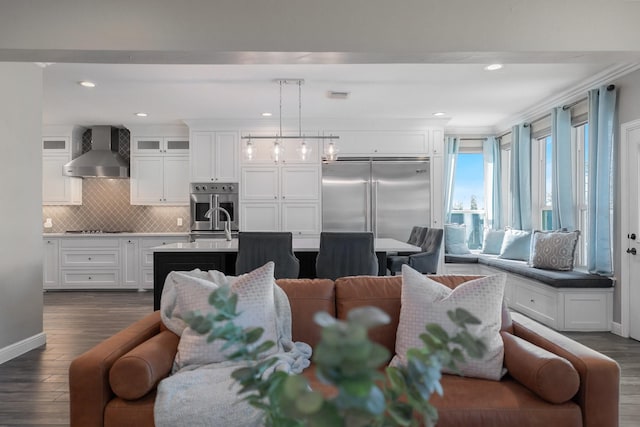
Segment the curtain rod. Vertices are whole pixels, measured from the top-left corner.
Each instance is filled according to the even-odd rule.
[[[584,101],[588,99],[588,96],[587,98],[583,98],[578,100],[574,102],[563,106],[562,108],[565,110],[571,108],[579,103]],[[500,139],[505,136],[511,133],[512,133],[512,131],[508,131],[504,133],[495,137],[498,139]],[[615,84],[611,84],[606,87],[606,91],[611,91],[615,89]],[[546,115],[539,118],[533,121],[531,122],[535,122],[543,119]],[[523,125],[526,127],[530,124],[526,123]]]

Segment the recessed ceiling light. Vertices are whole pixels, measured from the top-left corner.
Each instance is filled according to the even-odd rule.
[[[142,112],[138,112],[134,114],[138,117],[146,117],[149,115],[146,113]]]
[[[264,117],[271,117],[272,115],[272,113],[268,112],[263,112],[261,115]]]
[[[436,112],[432,114],[434,115],[433,116],[439,117],[444,116],[445,116],[446,113],[444,112]]]
[[[89,81],[80,81],[79,84],[84,87],[89,88],[93,88],[97,85],[93,82]]]
[[[497,64],[497,63],[495,64],[491,64],[485,67],[484,69],[488,71],[493,71],[498,70],[503,68],[503,65],[501,64]]]

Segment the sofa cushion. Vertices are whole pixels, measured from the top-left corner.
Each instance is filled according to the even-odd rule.
[[[466,229],[465,225],[451,224],[445,224],[444,228],[445,244],[445,253],[458,255],[463,254],[469,254],[470,252],[466,242]]]
[[[556,231],[552,232],[534,231],[532,238],[529,264],[535,268],[570,271],[574,269],[574,257],[580,232],[576,230],[571,232]]]
[[[329,313],[332,317],[336,315],[335,304],[335,289],[334,282],[329,279],[279,279],[275,282],[287,295],[290,302],[292,319],[292,340],[304,342],[315,348],[320,339],[321,331],[321,327],[315,323],[314,316],[316,312],[324,311]]]
[[[563,358],[509,333],[501,332],[504,345],[504,363],[510,375],[546,401],[557,404],[569,401],[578,392],[580,381],[578,373],[570,362]]]
[[[509,229],[506,231],[499,254],[499,258],[529,261],[530,255],[531,235],[531,231]]]
[[[499,334],[502,322],[502,309],[506,276],[502,274],[489,276],[463,283],[453,290],[424,276],[405,265],[402,271],[402,288],[400,317],[396,338],[396,354],[391,364],[407,364],[406,354],[409,349],[422,347],[423,343],[418,336],[425,331],[426,324],[437,323],[450,335],[455,334],[458,328],[448,317],[447,311],[463,308],[481,320],[478,325],[468,325],[468,332],[477,337],[482,337],[487,348],[483,358],[474,359],[467,356],[464,362],[457,365],[462,375],[480,378],[499,380],[503,374],[503,344]],[[444,367],[443,372],[452,372]]]
[[[179,337],[171,331],[165,330],[152,337],[121,357],[114,363],[109,372],[109,380],[111,388],[115,394],[123,399],[133,400],[141,398],[156,387],[159,382],[170,373],[178,345]]]
[[[511,377],[506,376],[500,381],[495,381],[449,375],[442,375],[441,382],[444,392],[442,397],[435,393],[431,396],[430,401],[438,410],[438,421],[437,426],[480,427],[583,427],[583,418],[580,407],[576,402],[572,401],[559,404],[550,404]]]
[[[222,351],[223,341],[207,342],[207,335],[202,335],[187,326],[180,332],[181,317],[194,310],[204,315],[217,312],[215,308],[209,304],[209,296],[216,289],[224,285],[230,286],[230,291],[238,295],[237,311],[241,314],[233,321],[235,325],[245,328],[250,327],[261,327],[265,330],[261,338],[252,345],[256,346],[267,340],[278,342],[278,336],[276,322],[274,266],[274,262],[268,262],[264,266],[237,277],[224,276],[221,272],[211,271],[208,278],[201,271],[190,274],[186,272],[171,272],[165,282],[161,303],[161,311],[163,322],[175,333],[181,335],[175,362],[175,370],[190,365],[201,365],[226,361],[229,350]],[[277,346],[262,354],[265,357],[277,351]]]

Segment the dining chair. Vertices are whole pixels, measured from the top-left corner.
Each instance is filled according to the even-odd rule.
[[[263,265],[269,261],[273,261],[275,264],[274,276],[276,279],[285,278],[298,278],[299,272],[299,261],[292,251],[292,232],[239,232],[238,237],[238,250],[235,267],[237,275],[243,274],[253,270]]]
[[[372,232],[321,232],[319,252],[316,258],[316,277],[334,280],[340,277],[360,275],[378,275],[378,262],[374,248],[374,240]]]
[[[424,274],[436,274],[439,261],[439,257],[443,239],[443,229],[435,228],[427,228],[423,240],[419,245],[421,249],[420,253],[415,253],[408,255],[403,255],[391,256],[387,258],[387,267],[390,271],[392,276],[401,270],[403,264],[407,264],[416,270]]]

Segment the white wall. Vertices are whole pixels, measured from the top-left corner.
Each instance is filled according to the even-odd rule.
[[[570,62],[586,60],[574,52],[638,53],[640,42],[637,19],[640,14],[640,3],[620,0],[481,0],[406,0],[399,2],[384,0],[281,0],[262,1],[230,0],[176,2],[172,0],[113,0],[109,1],[51,0],[0,0],[0,58],[32,60],[46,51],[48,61],[69,62],[80,57],[92,62],[174,62],[213,61],[234,62],[261,59],[260,52],[322,52],[315,57],[328,62],[359,61],[445,62],[482,62],[480,51],[507,62],[505,56],[522,60],[521,51],[546,63],[559,56]],[[294,55],[290,60],[303,63],[310,59],[310,55]],[[285,54],[267,55],[271,61],[283,61]],[[239,56],[233,52],[253,52],[249,55]],[[230,53],[208,58],[208,54]],[[350,57],[336,53],[357,53]]]
[[[620,137],[619,133],[621,124],[635,120],[640,119],[640,71],[636,71],[625,76],[613,82],[618,89],[617,99],[618,107],[618,111],[617,124],[615,128],[618,135],[616,139],[619,145]],[[627,239],[621,229],[621,216],[620,209],[616,209],[614,224],[614,269],[618,278],[622,270],[621,266],[620,239]],[[622,305],[620,288],[621,284],[619,281],[614,291],[614,301],[613,322],[621,322],[621,305]],[[619,207],[619,202],[624,195],[620,194],[621,181],[626,181],[625,177],[620,177],[619,172],[616,176],[616,187],[617,191],[614,202],[614,206]],[[617,152],[615,159],[621,158]],[[625,147],[619,147],[624,153]],[[634,284],[633,279],[630,283]],[[624,304],[628,304],[625,300]]]
[[[0,63],[0,149],[3,161],[0,170],[0,355],[0,362],[16,356],[44,342],[43,328],[42,275],[41,198],[42,165],[40,144],[42,115],[42,70],[33,64],[17,63]]]

